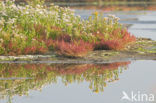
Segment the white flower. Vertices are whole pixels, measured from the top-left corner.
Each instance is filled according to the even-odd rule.
[[[26,10],[25,14],[29,14],[28,10],[27,12]]]

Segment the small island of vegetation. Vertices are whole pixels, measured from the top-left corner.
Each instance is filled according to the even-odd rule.
[[[20,4],[16,5],[13,1],[9,1],[4,2],[0,2],[0,55],[12,55],[35,54],[47,54],[53,52],[57,54],[62,56],[75,57],[81,57],[85,55],[89,52],[95,50],[120,50],[124,48],[128,44],[136,41],[136,38],[128,32],[126,28],[125,28],[118,22],[119,18],[112,15],[110,15],[107,17],[103,17],[102,13],[95,12],[86,20],[82,20],[79,16],[75,16],[74,11],[68,8],[60,7],[56,6],[52,4],[49,6],[44,5],[44,1],[41,0],[27,1],[27,4]]]

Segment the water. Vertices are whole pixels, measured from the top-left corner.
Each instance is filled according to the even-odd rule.
[[[52,103],[50,102],[59,103],[81,103],[116,103],[114,102],[121,103],[125,102],[120,100],[122,96],[122,91],[127,92],[130,96],[130,92],[133,91],[136,93],[139,91],[142,93],[151,94],[156,94],[156,82],[155,78],[156,68],[155,70],[156,65],[155,61],[133,61],[131,62],[127,62],[107,64],[95,65],[97,64],[86,64],[76,65],[50,64],[1,64],[1,68],[6,69],[6,71],[13,70],[8,73],[12,73],[12,76],[29,76],[34,79],[26,79],[22,81],[18,80],[14,80],[12,84],[9,86],[10,81],[8,80],[1,80],[1,85],[0,83],[1,89],[1,97],[2,95],[6,98],[0,100],[0,103],[4,103],[10,99],[5,95],[10,95],[14,94],[12,97],[12,103]],[[20,94],[22,95],[28,92],[28,96],[16,96]],[[7,77],[7,76],[11,77],[3,71],[3,76]],[[96,86],[90,87],[91,83],[95,83]],[[26,71],[33,72],[30,74]],[[19,73],[15,73],[18,69]],[[43,67],[47,68],[43,70]],[[5,88],[3,84],[5,84],[6,87]],[[148,103],[147,101],[142,103]],[[14,70],[11,69],[12,66]],[[6,85],[8,82],[8,87]],[[100,89],[101,87],[104,91]],[[131,103],[127,101],[126,103]],[[38,71],[42,69],[42,71]],[[97,91],[97,87],[99,90]],[[104,78],[107,77],[107,79]]]
[[[10,64],[4,63],[6,64],[0,64],[0,103],[45,103],[126,103],[133,103],[126,100],[122,101],[120,100],[123,95],[122,92],[124,91],[130,96],[130,92],[139,93],[154,94],[156,97],[156,74],[155,76],[156,70],[156,62],[148,60],[149,61],[144,60],[140,61],[127,61],[119,63],[99,64],[49,64],[44,63],[42,64]],[[111,14],[115,14],[121,18],[121,23],[125,24],[129,24],[133,25],[128,28],[129,32],[130,32],[138,37],[146,37],[151,39],[156,40],[156,11],[131,11],[127,12],[104,12],[105,15]],[[76,15],[81,15],[82,19],[87,19],[88,17],[95,10],[76,10]],[[142,102],[135,102],[138,103],[151,103],[153,102],[144,101]],[[156,98],[155,100],[153,103],[156,102]]]
[[[138,19],[141,23],[135,24],[131,27],[129,29],[130,32],[134,34],[138,37],[152,38],[150,39],[155,40],[156,40],[156,12],[153,12],[147,11],[147,14],[145,15],[139,16]],[[144,21],[144,25],[143,23]]]

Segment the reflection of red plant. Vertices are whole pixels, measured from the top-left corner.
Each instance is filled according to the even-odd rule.
[[[75,64],[71,65],[55,64],[50,65],[44,64],[11,64],[2,66],[0,66],[4,68],[0,71],[1,76],[2,75],[7,75],[5,74],[9,73],[9,76],[19,76],[20,72],[21,74],[25,73],[23,74],[29,73],[34,75],[32,76],[34,76],[39,73],[40,74],[45,73],[45,74],[49,72],[53,72],[58,75],[69,75],[67,74],[74,75],[79,75],[83,73],[89,73],[88,76],[91,72],[91,74],[96,74],[96,73],[100,74],[104,73],[105,70],[115,70],[119,68],[117,67],[126,66],[131,63],[129,62],[119,62],[115,63],[101,64],[89,64],[73,65]],[[31,76],[30,74],[29,76]]]
[[[59,55],[62,55],[75,57],[76,56],[81,57],[85,55],[90,51],[94,48],[93,47],[90,43],[85,42],[81,40],[77,42],[73,41],[69,43],[70,42],[66,42],[62,40],[63,41],[56,41],[55,45],[55,49]]]
[[[57,68],[57,65],[55,70],[56,71],[63,75],[70,74],[80,74],[88,70],[89,68],[90,70],[91,65],[89,64],[85,64],[83,65],[75,65],[63,66],[62,64],[61,68],[59,65]],[[63,67],[64,67],[64,68],[63,69]]]
[[[129,62],[117,62],[115,63],[101,64],[89,64],[79,65],[75,65],[67,66],[67,67],[63,65],[61,66],[63,67],[57,66],[56,65],[55,70],[53,69],[55,71],[56,71],[61,74],[80,74],[85,72],[90,69],[97,69],[95,70],[99,73],[101,73],[105,70],[110,70],[119,69],[117,68],[123,66],[127,66],[127,65],[131,63]]]
[[[94,65],[94,67],[98,69],[98,73],[103,73],[104,70],[114,70],[119,68],[120,67],[129,65],[131,62],[118,62],[114,63],[102,64]]]

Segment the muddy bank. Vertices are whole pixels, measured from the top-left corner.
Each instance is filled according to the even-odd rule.
[[[151,39],[142,38],[138,38],[136,43],[131,44],[127,45],[127,46],[124,50],[120,51],[105,50],[93,51],[87,54],[85,57],[81,58],[71,58],[59,56],[54,53],[52,53],[45,55],[29,55],[11,56],[0,56],[0,63],[105,63],[118,62],[122,61],[139,60],[156,60],[156,41],[150,40]]]

